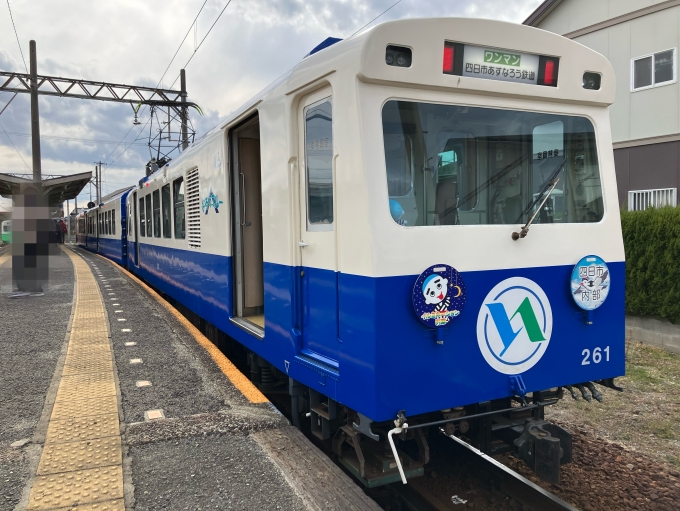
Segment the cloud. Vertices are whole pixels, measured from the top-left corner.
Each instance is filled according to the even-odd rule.
[[[204,116],[191,115],[199,136],[215,125],[218,119],[228,114],[293,66],[316,45],[328,36],[347,37],[391,6],[395,0],[233,0],[198,51],[194,52],[228,0],[208,0],[197,22],[197,30],[191,30],[162,82],[163,87],[170,87],[184,64],[191,58],[187,71],[189,97],[203,108]],[[24,55],[28,59],[28,39],[37,39],[38,69],[43,74],[152,86],[158,83],[204,0],[120,0],[116,2],[94,2],[82,0],[12,0],[11,5]],[[133,126],[134,115],[129,105],[42,96],[40,100],[42,165],[44,173],[74,173],[93,169],[93,162],[101,160],[111,164],[105,171],[105,192],[137,183],[151,154],[146,144],[149,126]],[[520,22],[540,4],[540,0],[404,0],[374,23],[401,18],[449,16],[481,17]],[[31,165],[31,147],[28,96],[20,94],[0,117],[0,122],[27,164]],[[23,71],[24,67],[8,13],[0,8],[0,70]],[[0,129],[0,172],[30,172],[4,134]],[[0,94],[0,110],[9,98],[10,94]],[[149,119],[147,109],[139,118],[144,123]]]

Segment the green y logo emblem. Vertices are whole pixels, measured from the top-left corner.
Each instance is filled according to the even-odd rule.
[[[526,331],[531,342],[538,342],[546,340],[540,327],[534,311],[528,297],[526,297],[511,317],[508,317],[503,303],[497,303],[485,304],[488,308],[499,334],[504,347],[499,355],[501,358],[517,337],[524,327]],[[517,314],[521,318],[523,325],[515,332],[512,327],[511,322]]]

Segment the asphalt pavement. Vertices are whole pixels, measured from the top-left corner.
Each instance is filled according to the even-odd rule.
[[[11,268],[9,258],[0,268],[0,505],[0,510],[12,510],[20,500],[25,486],[35,468],[39,454],[39,439],[34,438],[43,410],[46,398],[61,355],[66,346],[66,336],[72,309],[73,289],[73,265],[65,254],[58,252],[49,259],[49,279],[44,295],[12,299],[7,296],[12,291]],[[22,447],[11,447],[18,442]]]

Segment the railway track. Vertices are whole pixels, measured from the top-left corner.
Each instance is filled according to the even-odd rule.
[[[532,482],[506,466],[454,436],[445,435],[442,430],[442,435],[451,440],[451,448],[447,450],[447,457],[455,456],[455,460],[450,460],[463,467],[463,472],[457,476],[461,484],[440,483],[449,489],[458,487],[462,490],[443,499],[444,488],[432,490],[435,485],[426,478],[418,478],[409,480],[407,485],[396,483],[376,489],[372,496],[385,509],[391,511],[449,511],[459,509],[491,510],[578,511],[576,508]]]

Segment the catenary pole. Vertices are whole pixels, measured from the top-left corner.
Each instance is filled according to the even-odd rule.
[[[37,72],[36,41],[31,40],[29,44],[30,48],[30,79],[31,119],[32,147],[33,182],[38,185],[42,181],[41,174],[41,157],[40,140],[39,117]]]
[[[182,105],[181,108],[181,126],[182,148],[182,152],[188,148],[188,109],[186,103],[187,103],[186,80],[185,70],[181,68],[180,73],[180,88],[181,98],[180,100]]]

